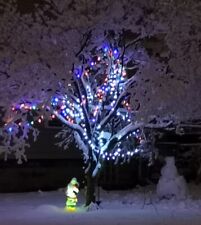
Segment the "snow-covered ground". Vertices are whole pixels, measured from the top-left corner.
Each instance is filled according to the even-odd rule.
[[[103,225],[107,224],[112,225],[163,225],[169,224],[174,225],[189,225],[191,224],[196,225],[201,224],[201,186],[191,185],[189,191],[189,197],[185,200],[178,200],[174,199],[170,200],[159,200],[155,194],[154,187],[137,188],[129,191],[114,191],[108,192],[101,190],[100,196],[101,200],[101,208],[98,210],[94,210],[87,212],[83,210],[81,206],[84,202],[83,192],[81,191],[79,195],[79,206],[80,206],[76,212],[69,213],[64,210],[65,198],[64,190],[45,192],[40,191],[31,193],[20,193],[0,194],[0,225],[81,225],[85,224],[94,225]]]

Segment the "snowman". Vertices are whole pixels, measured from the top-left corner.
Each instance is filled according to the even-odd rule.
[[[165,159],[166,163],[164,167],[162,168],[161,172],[161,176],[158,182],[157,187],[157,194],[159,198],[164,198],[169,199],[173,197],[174,197],[177,199],[185,199],[187,195],[187,185],[185,180],[184,177],[179,175],[177,169],[175,165],[175,158],[173,157],[166,157]]]

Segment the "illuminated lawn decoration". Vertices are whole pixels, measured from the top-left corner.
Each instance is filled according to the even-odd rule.
[[[142,150],[143,134],[141,128],[142,124],[134,121],[133,113],[130,104],[130,95],[127,91],[135,81],[135,76],[127,77],[127,73],[128,65],[136,62],[125,55],[126,48],[120,48],[114,43],[110,43],[99,48],[93,49],[89,55],[81,57],[81,64],[73,67],[72,74],[73,82],[66,88],[60,88],[52,99],[52,106],[55,116],[63,122],[67,127],[71,129],[74,139],[82,151],[86,166],[87,188],[86,206],[95,201],[95,181],[104,160],[112,160],[117,163],[118,161],[123,162],[128,160],[137,153]],[[62,137],[61,146],[67,147],[70,140],[69,129],[64,128],[58,135]]]
[[[77,196],[77,195],[79,192],[79,184],[76,178],[72,178],[72,179],[68,185],[66,191],[66,195],[67,199],[66,200],[66,204],[65,208],[69,211],[76,211],[76,206],[78,201]]]

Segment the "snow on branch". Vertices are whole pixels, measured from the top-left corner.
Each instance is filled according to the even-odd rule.
[[[73,65],[72,76],[72,83],[67,85],[66,91],[58,91],[52,98],[52,104],[53,112],[61,122],[67,125],[64,129],[70,128],[74,134],[74,137],[79,149],[82,150],[86,165],[86,173],[90,172],[92,176],[96,176],[102,165],[105,158],[114,160],[125,155],[129,157],[141,150],[135,148],[141,145],[144,136],[142,131],[143,123],[133,122],[133,114],[130,103],[130,93],[128,92],[134,82],[136,82],[135,73],[128,78],[126,67],[129,62],[134,59],[126,57],[126,53],[125,48],[118,46],[118,38],[113,38],[89,50],[87,54],[83,54],[79,63]],[[61,143],[66,143],[65,138]]]
[[[102,153],[105,153],[103,152],[109,149],[113,149],[115,145],[119,142],[120,142],[131,133],[137,130],[138,129],[142,129],[143,125],[143,123],[137,123],[133,124],[131,123],[129,124],[125,127],[120,130],[110,138],[102,148],[101,147]]]
[[[57,117],[59,119],[66,125],[68,125],[66,126],[76,131],[82,136],[83,136],[84,130],[79,125],[75,124],[73,124],[64,119],[60,114],[59,115],[57,111],[53,111],[53,112]]]

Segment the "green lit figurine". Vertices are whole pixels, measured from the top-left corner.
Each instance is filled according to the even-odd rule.
[[[67,210],[71,210],[74,211],[76,210],[76,205],[78,200],[77,199],[77,195],[79,191],[79,184],[76,178],[72,178],[72,179],[68,185],[66,191],[66,195],[67,197],[66,202],[66,206]]]

